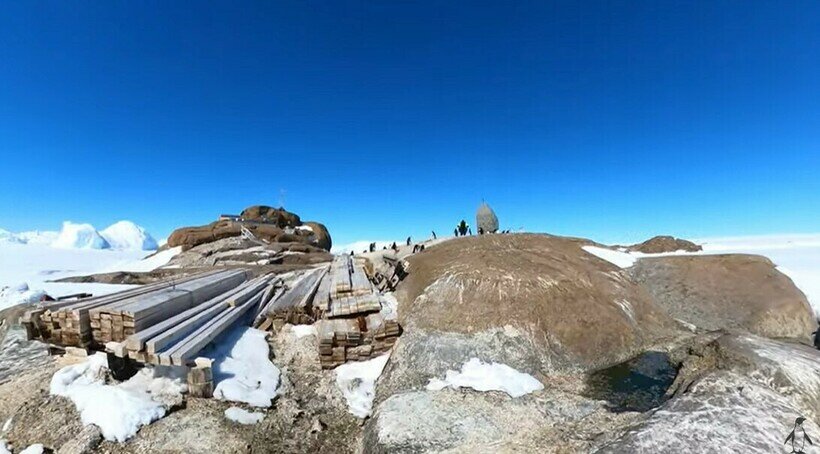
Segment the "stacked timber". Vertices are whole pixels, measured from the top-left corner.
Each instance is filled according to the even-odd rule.
[[[313,304],[318,291],[328,271],[327,266],[305,273],[292,287],[279,294],[264,307],[261,312],[262,317],[257,318],[257,322],[262,318],[267,318],[267,321],[262,321],[259,325],[263,330],[272,327],[277,330],[287,323],[294,324],[311,324],[315,319]]]
[[[201,351],[220,335],[240,321],[250,321],[260,306],[264,305],[263,299],[273,294],[270,290],[272,277],[267,275],[252,279],[211,298],[207,301],[183,311],[163,321],[130,335],[124,342],[111,348],[117,356],[126,356],[141,362],[162,365],[190,366]]]
[[[351,318],[324,319],[317,322],[317,331],[319,343],[319,352],[321,366],[326,369],[334,368],[348,361],[361,361],[373,358],[389,351],[397,340],[401,332],[399,324],[393,319],[387,319],[380,313],[373,313],[363,317]]]
[[[46,303],[26,312],[20,321],[26,329],[29,339],[37,339],[49,343],[66,346],[87,347],[93,342],[90,315],[90,310],[130,298],[137,298],[199,279],[205,279],[217,273],[212,272],[198,274],[180,279],[152,284],[100,297],[84,299],[77,301],[62,301]]]
[[[181,283],[177,283],[152,293],[124,299],[90,309],[89,314],[93,341],[101,345],[110,342],[122,342],[127,337],[200,304],[218,295],[235,288],[247,279],[247,272],[243,270],[230,270]]]
[[[382,259],[386,265],[386,269],[384,273],[376,271],[373,272],[373,277],[372,279],[375,284],[377,289],[382,292],[395,290],[395,289],[399,282],[407,276],[407,266],[405,262],[394,256],[388,255],[384,255]]]

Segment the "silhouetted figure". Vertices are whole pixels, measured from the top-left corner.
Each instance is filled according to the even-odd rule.
[[[352,252],[351,250],[350,255],[353,256],[354,254],[353,250]]]
[[[413,246],[413,252],[414,254],[420,251],[421,245],[417,244]]]
[[[478,230],[479,235],[483,235],[484,233],[484,231],[482,227],[479,227]]]
[[[454,236],[457,237],[459,235],[458,228],[457,226],[454,230]]]
[[[468,230],[470,236],[474,235],[473,234],[472,230],[471,229],[470,227]]]
[[[376,243],[374,242],[369,244],[369,251],[371,252],[375,252],[376,247]]]
[[[396,243],[394,241],[391,246],[391,248],[394,252],[398,252],[398,248]]]
[[[435,231],[432,231],[432,237],[434,240],[438,238],[437,237]]]
[[[462,219],[458,226],[457,230],[461,237],[462,236],[466,236],[469,230],[469,226],[466,222],[466,221]]]
[[[819,329],[813,333],[814,335],[814,346],[818,349],[820,349],[820,329]]]
[[[411,245],[411,238],[409,235],[406,240],[406,245],[409,246]]]

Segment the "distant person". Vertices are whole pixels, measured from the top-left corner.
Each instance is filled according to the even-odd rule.
[[[479,235],[483,235],[484,233],[484,231],[482,227],[479,227],[478,231]]]
[[[434,240],[438,239],[437,238],[435,231],[432,231],[432,239]]]
[[[391,248],[394,252],[398,252],[398,248],[396,242],[393,242],[391,246]]]
[[[458,228],[457,226],[454,230],[454,236],[457,237],[459,236]]]
[[[406,245],[409,246],[410,246],[412,241],[411,242],[411,238],[409,235],[406,240]]]
[[[468,230],[470,236],[474,235],[473,234],[472,230],[471,229],[470,227]]]
[[[466,221],[462,219],[458,226],[458,233],[462,236],[466,236],[470,228]]]

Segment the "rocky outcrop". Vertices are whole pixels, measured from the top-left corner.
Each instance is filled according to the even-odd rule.
[[[324,225],[314,222],[303,223],[298,216],[283,209],[277,209],[265,206],[254,206],[244,210],[240,216],[241,221],[226,219],[216,221],[204,226],[196,227],[186,227],[175,230],[169,237],[167,243],[169,247],[181,246],[186,250],[202,244],[209,243],[223,239],[242,235],[242,227],[246,228],[259,240],[269,243],[289,243],[293,242],[316,246],[329,251],[332,243],[329,233]]]
[[[421,386],[430,377],[458,367],[473,355],[484,361],[498,361],[530,374],[558,370],[589,370],[621,362],[661,338],[678,334],[675,322],[656,307],[647,293],[631,281],[624,271],[583,251],[579,240],[543,235],[520,234],[464,237],[438,244],[408,258],[409,276],[398,286],[399,317],[405,332],[389,365],[382,390],[386,393]]]
[[[302,225],[302,223],[299,216],[293,213],[288,212],[282,208],[275,208],[268,206],[259,205],[246,208],[240,213],[240,218],[244,220],[251,221],[269,223],[277,226],[281,228],[290,227],[296,227]]]
[[[627,249],[631,251],[640,252],[649,254],[681,251],[692,252],[702,251],[702,247],[690,241],[669,236],[656,236],[641,243],[630,246]]]
[[[494,233],[498,231],[499,227],[498,218],[492,209],[486,203],[482,202],[476,213],[476,225],[480,233]]]
[[[788,277],[778,271],[771,261],[761,256],[737,254],[723,255],[671,256],[666,257],[642,258],[629,270],[634,279],[650,293],[655,302],[672,316],[706,330],[728,329],[741,330],[768,337],[787,337],[807,339],[817,326],[812,310],[805,296]]]
[[[807,418],[802,427],[814,438],[820,431],[817,423],[820,412],[820,352],[804,345],[775,341],[747,335],[741,336],[725,335],[710,345],[715,367],[712,371],[704,371],[679,395],[669,401],[638,424],[625,428],[622,436],[594,451],[602,453],[645,452],[784,452],[784,442],[798,417]]]

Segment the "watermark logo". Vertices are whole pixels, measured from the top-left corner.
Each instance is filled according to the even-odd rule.
[[[792,430],[787,437],[784,444],[789,444],[791,442],[792,454],[805,454],[803,449],[807,441],[809,445],[813,445],[813,442],[801,424],[806,421],[804,417],[797,417]],[[799,444],[797,443],[799,438]]]

